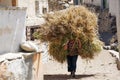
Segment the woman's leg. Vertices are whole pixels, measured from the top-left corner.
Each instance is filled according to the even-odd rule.
[[[74,55],[76,56],[72,56],[72,72],[71,73],[72,77],[75,77],[76,67],[76,66],[78,55]]]
[[[67,62],[68,68],[68,72],[71,72],[72,70],[72,56],[67,55]]]
[[[76,68],[77,64],[75,63],[77,63],[78,55],[74,55],[72,58],[72,71],[76,72]]]

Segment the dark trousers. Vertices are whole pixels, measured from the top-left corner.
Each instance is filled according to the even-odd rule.
[[[78,56],[78,55],[71,56],[67,55],[67,60],[68,68],[68,72],[70,72],[75,71],[76,73],[76,64]]]

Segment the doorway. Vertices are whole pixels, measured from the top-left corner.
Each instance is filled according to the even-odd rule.
[[[107,0],[102,0],[102,7],[103,9],[107,8]]]

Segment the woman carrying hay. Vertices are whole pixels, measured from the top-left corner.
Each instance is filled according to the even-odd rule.
[[[66,60],[68,64],[68,71],[71,72],[71,76],[75,78],[76,64],[78,56],[79,54],[81,58],[84,59],[88,60],[89,59],[93,59],[97,52],[101,51],[102,47],[101,42],[99,39],[98,34],[97,17],[94,13],[90,12],[88,9],[83,6],[79,6],[73,7],[75,6],[68,8],[65,10],[52,13],[54,14],[49,14],[45,16],[45,20],[46,22],[36,34],[36,37],[42,41],[44,42],[48,42],[49,44],[49,49],[48,51],[50,56],[51,56],[57,61],[60,63],[64,63]],[[66,45],[64,48],[64,44],[66,43]],[[66,46],[66,50],[64,49]],[[82,44],[82,48],[81,46]]]
[[[67,42],[66,46],[65,46],[68,52],[67,58],[68,72],[71,72],[71,76],[74,77],[75,77],[76,68],[76,64],[79,53],[79,51],[81,48],[81,44],[80,40],[76,39],[71,39]]]

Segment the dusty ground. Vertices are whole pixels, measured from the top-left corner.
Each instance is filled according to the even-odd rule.
[[[61,64],[57,62],[52,59],[50,59],[46,64],[45,62],[43,66],[44,76],[44,80],[120,80],[120,71],[118,71],[116,66],[116,62],[115,58],[111,56],[111,55],[108,51],[104,50],[99,54],[99,55],[94,58],[96,59],[89,61],[91,62],[85,62],[87,61],[83,60],[79,57],[77,63],[77,67],[76,78],[74,79],[69,76],[70,73],[67,72],[67,67],[66,63],[62,64]]]

